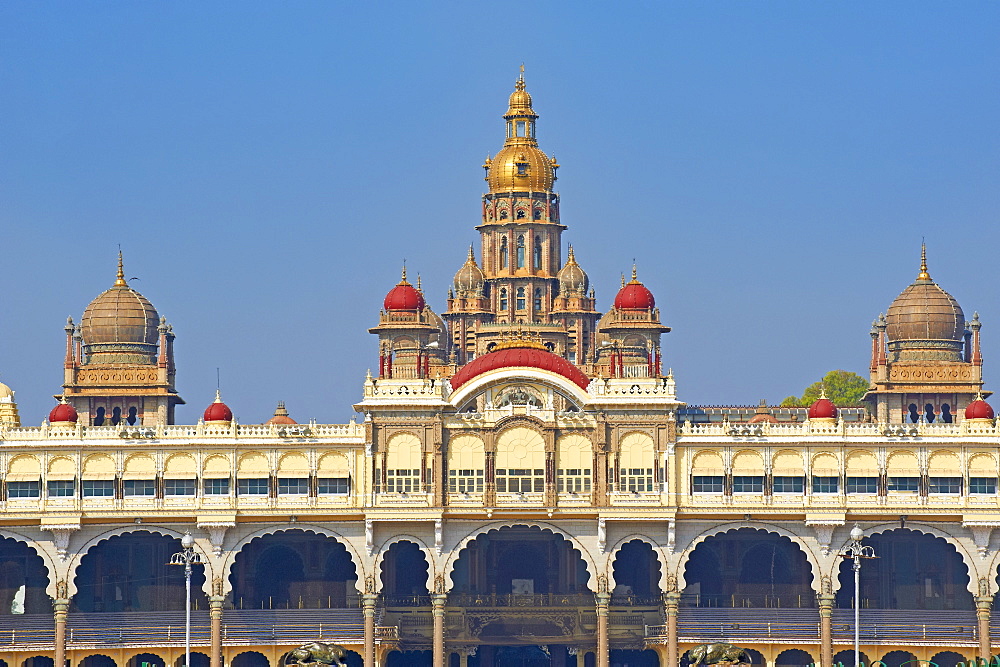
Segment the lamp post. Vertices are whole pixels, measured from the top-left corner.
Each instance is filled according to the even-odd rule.
[[[839,556],[853,561],[854,583],[854,646],[855,660],[854,667],[860,667],[860,574],[861,560],[876,558],[873,547],[861,544],[864,534],[861,528],[856,523],[850,533],[850,543]]]
[[[196,564],[202,564],[200,556],[193,548],[195,541],[189,531],[181,539],[182,551],[171,555],[170,565],[184,565],[186,592],[185,621],[185,662],[184,667],[190,667],[191,621],[191,588],[192,566]]]

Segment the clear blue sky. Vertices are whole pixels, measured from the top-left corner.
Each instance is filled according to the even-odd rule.
[[[283,399],[295,419],[342,423],[350,417],[367,368],[377,367],[376,339],[368,333],[405,257],[438,312],[479,220],[483,158],[502,146],[505,102],[522,61],[538,113],[541,148],[558,157],[565,233],[606,309],[634,257],[672,332],[665,338],[664,363],[674,368],[681,400],[705,405],[777,401],[838,368],[867,373],[870,323],[916,275],[921,236],[927,238],[931,274],[966,310],[981,312],[988,387],[1000,388],[1000,291],[996,278],[1000,201],[1000,4],[980,2],[769,2],[528,3],[217,3],[5,2],[0,8],[0,379],[15,388],[25,424],[40,424],[61,387],[65,316],[79,318],[88,302],[112,283],[118,243],[126,253],[126,273],[176,329],[181,422],[194,422],[213,396],[219,366],[224,397],[243,423],[262,422]]]

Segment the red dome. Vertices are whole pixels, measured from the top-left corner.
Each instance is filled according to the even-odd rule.
[[[838,411],[835,404],[824,396],[815,401],[809,408],[808,415],[808,419],[833,419],[837,417]]]
[[[203,418],[204,422],[231,422],[233,418],[233,414],[229,407],[221,401],[220,393],[217,391],[216,397],[215,401],[208,406],[204,413]]]
[[[508,343],[509,347],[494,351],[473,360],[456,373],[451,380],[452,389],[456,389],[476,377],[489,371],[502,368],[521,367],[536,368],[556,373],[570,380],[586,391],[590,381],[586,375],[570,362],[556,354],[524,342],[522,347],[520,343]]]
[[[970,420],[975,419],[994,419],[995,415],[993,408],[986,401],[981,398],[977,398],[965,409],[965,418]]]
[[[48,419],[50,423],[69,422],[78,422],[78,414],[74,407],[67,403],[59,403],[50,411]]]
[[[618,309],[635,310],[648,310],[655,307],[655,300],[653,294],[637,279],[635,267],[633,269],[632,278],[630,282],[622,286],[615,298],[614,303],[614,307]]]
[[[423,310],[425,303],[423,295],[411,285],[405,281],[398,284],[389,291],[384,300],[384,310],[401,310],[418,311]]]

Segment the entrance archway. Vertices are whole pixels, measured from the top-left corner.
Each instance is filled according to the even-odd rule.
[[[473,540],[460,552],[451,576],[454,593],[481,596],[516,596],[523,600],[531,596],[590,594],[588,587],[589,573],[581,555],[565,537],[549,530],[531,526],[515,526],[491,530]],[[546,602],[539,597],[538,604]]]
[[[52,614],[51,601],[45,591],[48,581],[48,571],[41,557],[29,545],[10,538],[0,538],[0,615],[45,614]]]
[[[230,664],[230,667],[270,667],[270,663],[264,655],[255,651],[246,651],[235,656]]]
[[[685,567],[684,577],[686,586],[682,592],[682,604],[689,606],[712,607],[814,607],[814,596],[811,587],[812,569],[802,549],[789,538],[763,530],[748,528],[740,528],[708,537],[695,548]]]
[[[840,664],[844,667],[856,667],[855,662],[855,655],[853,650],[844,650],[835,654],[833,660],[834,664]],[[863,651],[860,654],[860,662],[866,665],[870,665],[871,663],[867,655]]]
[[[381,568],[381,577],[384,593],[389,596],[399,597],[412,596],[428,596],[427,581],[429,569],[429,564],[423,551],[413,542],[402,540],[391,545],[383,558]]]
[[[358,578],[355,566],[344,545],[334,538],[298,529],[257,537],[244,546],[235,558],[230,578],[233,588],[233,601],[236,608],[259,609],[344,608],[353,605],[357,596],[355,584]]]
[[[651,545],[643,540],[635,539],[625,544],[619,549],[613,564],[613,573],[615,584],[613,601],[655,597],[659,598],[659,585],[661,574],[659,561]]]
[[[907,651],[895,650],[884,655],[881,660],[885,665],[887,667],[899,667],[905,663],[913,662],[917,660],[915,656]]]
[[[808,667],[816,662],[809,653],[800,649],[788,649],[780,653],[775,660],[776,667]]]
[[[432,651],[393,651],[388,654],[385,667],[431,667],[432,663]]]
[[[117,667],[117,663],[111,658],[109,656],[97,654],[85,657],[79,664],[79,667]]]
[[[939,667],[957,667],[958,662],[967,663],[967,659],[963,656],[955,651],[943,651],[936,654],[931,658],[931,662],[935,663]]]
[[[150,653],[143,653],[134,656],[128,660],[125,667],[166,667],[166,661],[158,655]]]
[[[860,593],[862,608],[943,610],[974,609],[972,594],[968,590],[969,578],[966,566],[955,547],[942,538],[911,530],[898,528],[865,538],[864,544],[872,546],[878,558],[863,561],[860,572]],[[852,563],[844,558],[839,571],[840,588],[835,599],[839,608],[852,608],[854,589]]]
[[[75,578],[77,593],[73,598],[74,610],[87,613],[102,612],[183,610],[185,602],[185,583],[183,567],[168,564],[172,554],[182,551],[180,539],[144,531],[137,531],[111,537],[92,547],[82,558]],[[208,605],[203,590],[205,580],[204,566],[195,566],[192,572],[192,602],[195,608],[206,609]]]
[[[37,656],[33,656],[28,658],[22,662],[22,667],[53,667],[54,661],[52,657],[39,655]]]
[[[210,665],[209,655],[199,652],[192,651],[190,655],[190,667],[209,667]],[[174,667],[184,667],[185,659],[184,653],[182,654],[174,661]]]
[[[610,657],[610,667],[659,667],[659,658],[655,651],[651,650],[616,650],[611,650]]]

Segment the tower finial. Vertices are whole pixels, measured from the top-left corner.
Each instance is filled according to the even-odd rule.
[[[409,285],[407,278],[406,261],[404,258],[403,262],[400,285]]]
[[[114,284],[116,286],[127,286],[127,282],[125,281],[123,267],[123,255],[121,250],[119,246],[118,257],[118,264],[116,280]]]
[[[475,263],[474,245],[470,243],[468,254],[468,258],[471,262]]]
[[[637,267],[635,261],[633,262],[632,273],[631,282],[635,283],[638,282],[637,279]]]
[[[926,244],[922,242],[921,247],[921,263],[920,272],[918,275],[917,280],[922,281],[930,281],[931,278],[928,272],[926,256]]]

